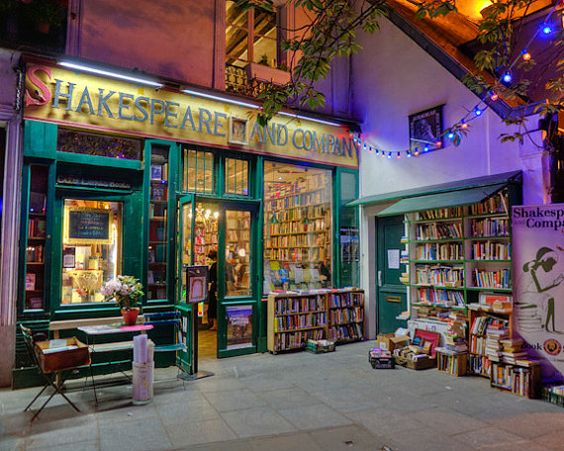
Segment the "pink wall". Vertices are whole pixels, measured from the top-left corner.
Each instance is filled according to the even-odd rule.
[[[132,1],[96,0],[82,1],[81,21],[79,33],[79,56],[85,58],[131,69],[136,68],[143,71],[208,87],[212,86],[214,67],[214,43],[215,1],[187,0],[140,0]]]

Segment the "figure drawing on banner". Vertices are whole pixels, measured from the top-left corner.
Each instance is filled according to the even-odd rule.
[[[542,358],[543,380],[564,379],[564,205],[554,204],[539,206],[514,206],[512,217],[513,241],[514,245],[513,254],[514,306],[516,331],[525,340],[527,349],[538,358]]]

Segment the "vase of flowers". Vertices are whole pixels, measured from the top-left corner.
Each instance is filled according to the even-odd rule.
[[[101,292],[107,301],[115,301],[120,307],[125,326],[135,325],[140,311],[138,306],[143,294],[142,285],[139,280],[132,276],[119,275],[115,278],[104,283],[101,289]]]

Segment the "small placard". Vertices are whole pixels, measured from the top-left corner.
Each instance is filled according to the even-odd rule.
[[[86,208],[69,208],[67,211],[67,235],[66,244],[77,244],[81,245],[88,244],[112,244],[110,233],[110,222],[112,213],[110,210]]]
[[[197,303],[205,301],[208,295],[208,266],[188,266],[186,269],[186,284],[187,294],[186,298],[188,303]]]

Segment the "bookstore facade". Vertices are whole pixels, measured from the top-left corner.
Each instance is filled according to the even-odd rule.
[[[266,350],[266,302],[260,302],[267,293],[358,285],[358,220],[356,210],[344,206],[358,195],[358,157],[346,125],[320,119],[277,115],[265,128],[256,122],[256,106],[193,91],[175,91],[110,79],[49,65],[33,64],[27,65],[24,122],[24,154],[18,320],[45,329],[52,320],[118,316],[116,304],[104,302],[101,283],[118,275],[132,275],[141,280],[146,291],[143,312],[167,311],[186,300],[185,275],[182,270],[186,265],[215,265],[217,277],[217,312],[209,312],[207,306],[198,308],[202,321],[217,318],[217,355],[221,357]]]

